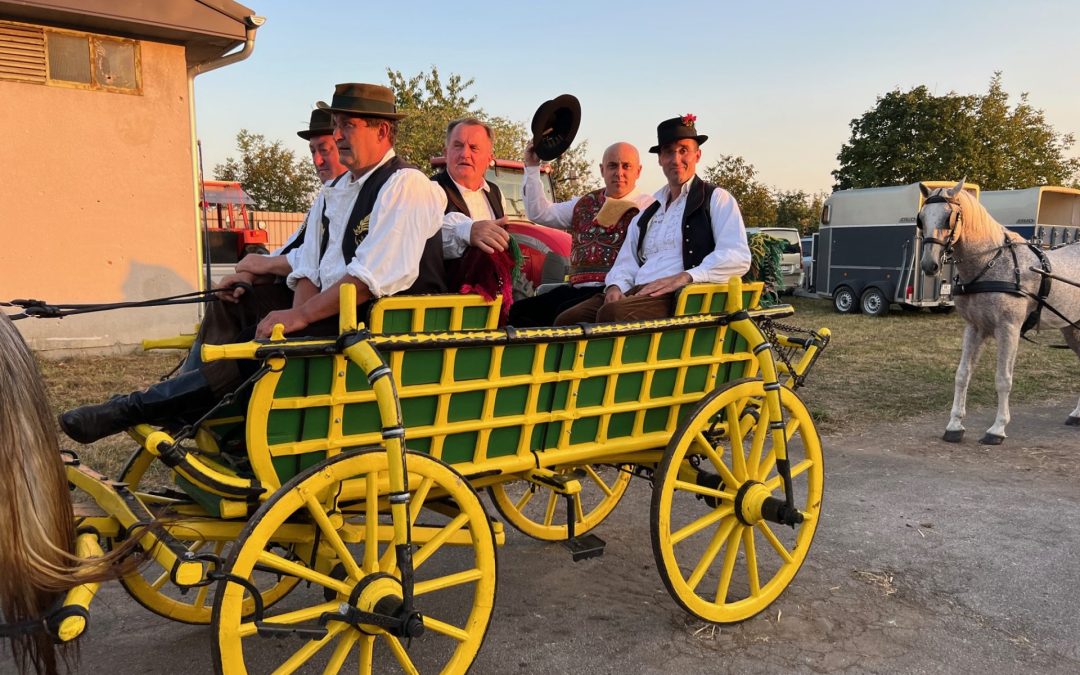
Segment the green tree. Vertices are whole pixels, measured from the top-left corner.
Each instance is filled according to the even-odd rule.
[[[298,158],[294,152],[285,148],[281,140],[271,143],[261,134],[254,134],[243,128],[236,136],[240,158],[229,157],[213,169],[216,180],[240,181],[247,193],[255,200],[255,210],[286,212],[302,212],[308,209],[319,186],[318,178],[308,160]]]
[[[451,74],[444,84],[437,68],[433,66],[430,72],[422,72],[408,78],[399,71],[387,69],[391,87],[394,91],[398,110],[408,115],[400,121],[395,147],[397,153],[430,175],[436,173],[430,162],[430,158],[442,155],[444,151],[447,125],[453,119],[470,116],[480,117],[479,111],[475,109],[476,97],[464,93],[475,82],[471,78],[467,80],[456,74]]]
[[[1023,93],[1016,107],[1010,107],[1008,95],[1001,85],[1001,73],[997,71],[991,80],[987,93],[981,96],[950,93],[936,97],[924,85],[905,91],[897,89],[878,98],[875,107],[849,123],[853,134],[837,156],[841,166],[832,173],[836,181],[834,189],[858,188],[909,183],[928,179],[951,180],[964,176],[984,189],[1011,189],[1046,184],[1068,184],[1075,181],[1080,169],[1080,159],[1065,156],[1075,141],[1072,133],[1059,133],[1046,121],[1042,111],[1032,107]]]
[[[727,190],[738,202],[746,226],[770,226],[775,224],[777,216],[777,204],[772,192],[769,188],[757,181],[755,167],[740,156],[722,155],[716,162],[706,168],[703,173],[703,179]]]

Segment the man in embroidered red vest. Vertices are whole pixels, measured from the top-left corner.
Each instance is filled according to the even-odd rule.
[[[751,258],[741,214],[735,199],[725,190],[702,181],[695,173],[701,157],[700,147],[709,137],[697,133],[695,116],[689,114],[661,122],[657,127],[658,144],[649,150],[659,155],[659,162],[668,184],[655,193],[656,201],[634,218],[613,266],[605,277],[606,291],[565,311],[556,318],[555,325],[589,322],[627,321],[660,318],[672,315],[677,290],[692,282],[725,282],[732,276],[741,276],[749,269]]]
[[[524,197],[526,214],[532,221],[546,226],[569,230],[572,237],[569,283],[537,296],[517,301],[511,308],[508,324],[518,327],[550,326],[559,313],[589,298],[603,293],[605,276],[614,262],[625,237],[628,225],[635,215],[654,201],[653,197],[637,190],[636,184],[641,172],[640,155],[633,145],[622,142],[613,144],[605,150],[600,169],[606,187],[564,202],[552,203],[542,188],[539,170],[540,160],[531,141],[525,149]]]

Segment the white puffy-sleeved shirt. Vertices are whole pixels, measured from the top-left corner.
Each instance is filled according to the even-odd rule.
[[[294,290],[300,278],[306,278],[320,289],[328,288],[349,274],[366,285],[374,297],[392,295],[409,288],[418,278],[420,260],[428,239],[440,231],[446,200],[444,191],[419,170],[409,168],[396,171],[379,190],[370,217],[367,236],[357,247],[354,258],[346,262],[342,249],[348,219],[363,185],[375,170],[396,155],[392,148],[374,168],[356,180],[351,174],[335,185],[324,187],[309,213],[307,226],[314,228],[299,250],[298,263],[286,282]],[[319,247],[322,237],[320,200],[324,201],[329,222],[329,237],[326,252],[319,260]]]
[[[570,229],[574,209],[580,197],[557,203],[553,203],[548,197],[543,188],[539,166],[525,166],[523,188],[526,216],[533,222],[550,227],[562,229]],[[621,199],[635,202],[639,210],[643,210],[654,201],[653,196],[635,189],[621,198]]]
[[[273,256],[282,255],[286,257],[291,269],[297,269],[300,247],[293,248],[285,253],[282,253],[297,239],[302,235],[306,228],[311,226],[310,221],[313,213],[321,220],[323,201],[319,201],[322,194],[322,189],[329,186],[338,178],[344,179],[342,174],[323,183],[310,210],[306,215],[302,227],[298,227],[290,236],[283,245],[270,254]]]
[[[469,211],[469,215],[454,211],[443,215],[442,228],[443,254],[445,259],[461,258],[470,241],[471,229],[474,221],[487,220],[493,220],[495,216],[491,209],[487,194],[491,190],[486,178],[480,189],[472,190],[464,187],[451,177],[451,180],[461,195]],[[500,203],[505,214],[505,200],[500,193]]]
[[[631,221],[628,232],[614,264],[605,279],[605,286],[617,285],[624,293],[636,285],[641,285],[684,271],[688,272],[694,282],[724,283],[732,276],[741,276],[749,270],[751,257],[741,213],[735,199],[725,190],[717,187],[712,193],[709,205],[712,231],[715,243],[714,249],[695,267],[684,270],[682,223],[691,180],[682,185],[679,193],[669,205],[670,188],[666,185],[654,194],[659,206],[650,223],[641,249],[646,262],[639,266],[635,254],[638,243],[640,214]]]

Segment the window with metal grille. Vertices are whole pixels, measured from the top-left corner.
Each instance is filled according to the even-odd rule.
[[[0,79],[11,79],[37,83],[131,93],[141,93],[140,59],[139,42],[132,40],[0,21]]]

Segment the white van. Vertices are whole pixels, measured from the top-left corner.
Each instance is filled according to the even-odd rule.
[[[785,293],[791,293],[802,284],[803,279],[801,238],[799,230],[792,228],[768,227],[747,227],[746,231],[748,235],[759,233],[783,240],[787,242],[783,252],[781,264],[784,281],[784,288],[779,290]]]

